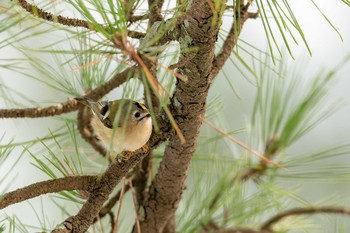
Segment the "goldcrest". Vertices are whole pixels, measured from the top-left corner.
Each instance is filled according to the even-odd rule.
[[[122,99],[111,101],[105,101],[97,102],[85,97],[79,97],[75,100],[89,107],[93,113],[93,117],[91,121],[93,132],[97,138],[100,141],[107,151],[111,151],[111,150],[117,154],[123,152],[123,154],[132,152],[144,146],[151,136],[152,130],[152,120],[149,111],[145,105],[129,99]]]

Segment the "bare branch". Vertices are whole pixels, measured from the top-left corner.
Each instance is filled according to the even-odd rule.
[[[88,22],[84,20],[66,17],[59,15],[55,16],[51,13],[45,11],[29,3],[25,0],[12,0],[10,1],[16,2],[25,10],[29,13],[37,17],[47,21],[52,22],[58,23],[66,26],[81,27],[92,30],[92,25],[88,25],[90,24]]]
[[[113,230],[115,226],[115,220],[114,222],[115,218],[114,213],[113,212],[109,212],[108,214],[110,217],[111,232],[112,233],[113,233]]]
[[[44,194],[51,193],[55,193],[63,191],[82,190],[90,192],[96,184],[96,176],[84,175],[86,176],[71,176],[44,181],[32,184],[27,186],[5,194],[0,197],[0,209],[6,208],[7,206],[27,200]]]
[[[280,213],[266,221],[261,227],[260,229],[263,230],[271,232],[273,231],[271,229],[274,224],[289,216],[298,215],[304,215],[317,214],[324,213],[335,214],[350,215],[350,209],[347,209],[339,207],[311,207],[307,208],[296,208]]]
[[[58,115],[76,110],[77,108],[77,103],[72,97],[65,102],[59,104],[47,107],[26,108],[22,109],[0,109],[0,118],[34,118],[52,116]]]
[[[36,6],[29,3],[25,0],[12,0],[10,1],[17,2],[26,11],[34,16],[49,22],[56,23],[66,26],[76,27],[80,27],[88,29],[94,31],[96,31],[93,26],[93,25],[89,23],[85,20],[73,18],[71,18],[59,15],[53,15],[52,13],[45,11],[41,9]],[[138,39],[144,37],[145,33],[134,31],[128,31],[128,36]],[[103,25],[99,25],[102,27],[106,29],[107,31],[107,27]]]
[[[209,221],[207,224],[203,225],[203,227],[199,233],[269,233],[271,232],[263,231],[259,231],[249,228],[240,227],[226,228],[218,226],[214,221]]]
[[[203,230],[199,233],[271,233],[271,232],[260,230],[256,230],[248,228],[231,228],[227,229],[219,229],[207,231]]]
[[[78,102],[72,98],[69,98],[67,101],[59,104],[47,107],[26,108],[22,109],[0,109],[0,118],[35,118],[51,116],[59,115],[65,113],[77,110],[78,106]],[[133,77],[134,71],[138,67],[134,66],[126,69],[122,72],[115,75],[112,79],[100,86],[88,92],[85,96],[94,100],[98,100],[109,92],[123,83],[129,79]]]

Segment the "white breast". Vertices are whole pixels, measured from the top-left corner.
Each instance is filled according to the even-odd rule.
[[[128,137],[125,137],[123,142],[122,149],[124,151],[134,151],[140,148],[144,145],[146,144],[150,137],[152,132],[152,122],[151,118],[147,118],[140,122],[135,126],[134,127],[132,131],[127,132]]]
[[[123,130],[123,128],[110,129],[104,126],[97,116],[93,116],[91,123],[91,125],[95,131],[96,136],[100,139],[103,146],[109,151],[113,150],[117,153],[124,151],[134,151],[142,147],[149,139],[151,135],[152,131],[152,119],[150,118],[145,119],[134,126],[133,130],[131,131],[127,129]],[[113,141],[113,144],[110,142]],[[127,135],[127,137],[124,136]]]

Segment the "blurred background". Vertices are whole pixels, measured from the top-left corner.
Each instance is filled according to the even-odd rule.
[[[335,67],[350,54],[350,9],[341,1],[316,0],[317,4],[339,32],[341,37],[337,33],[327,22],[313,5],[312,1],[294,0],[289,3],[295,14],[304,32],[313,55],[309,54],[302,40],[298,38],[299,46],[291,44],[294,60],[285,52],[283,57],[291,68],[302,69],[300,73],[306,79],[322,71],[326,72]],[[290,154],[312,151],[336,144],[350,142],[350,81],[349,77],[350,71],[350,63],[347,63],[337,71],[329,97],[330,101],[344,101],[344,106],[293,145],[289,150]],[[229,63],[224,67],[231,77],[240,98],[229,89],[221,73],[217,78],[210,92],[209,100],[217,97],[221,98],[224,105],[220,119],[226,130],[231,130],[243,127],[250,118],[256,93],[256,87],[250,83]],[[23,148],[19,147],[11,154],[14,158],[5,162],[0,169],[0,179],[6,177],[5,182],[0,182],[0,190],[13,190],[41,180],[45,180],[49,178],[31,164],[32,160],[28,154],[21,155]],[[0,135],[4,135],[2,142],[8,142],[12,139],[16,142],[21,142],[46,135],[59,125],[57,119],[43,118],[39,119],[0,119]],[[70,96],[65,95],[60,92],[47,89],[45,85],[19,76],[15,76],[13,71],[1,70],[0,77],[0,84],[4,84],[35,100],[40,101],[43,105],[57,103],[64,101]],[[46,202],[47,197],[32,199],[29,203],[21,203],[8,207],[5,211],[1,211],[0,215],[10,215],[16,213],[19,219],[28,224],[35,225],[40,224],[32,206],[42,206],[45,211],[45,219],[44,225],[50,226],[58,223],[57,219],[63,219],[59,211],[46,211],[57,208],[53,202]],[[312,201],[335,195],[350,196],[350,176],[347,182],[327,184],[323,182],[311,182],[301,185],[294,181],[280,180],[285,185],[295,186],[301,189],[300,195],[306,200]],[[245,24],[240,39],[254,45],[262,50],[267,51],[268,47],[264,29],[261,20],[258,18],[249,20]],[[1,49],[0,59],[5,59],[17,58],[23,56],[17,50],[8,46]],[[48,43],[51,39],[65,34],[54,33],[40,36],[40,40],[25,41],[29,44]],[[22,156],[17,165],[12,169],[16,156]],[[6,102],[0,98],[0,108],[7,108]],[[52,66],[56,65],[50,56],[42,59],[52,60]],[[0,40],[6,37],[4,34],[0,34]],[[224,24],[230,25],[228,18]],[[117,96],[118,92],[111,95]],[[75,211],[75,207],[66,207],[71,208]],[[329,227],[329,222],[324,224]],[[242,58],[246,57],[242,52]],[[252,59],[248,55],[246,59]],[[283,44],[282,40],[277,43]],[[76,116],[74,112],[71,116]],[[127,220],[122,224],[127,224]],[[6,176],[10,171],[10,175]]]

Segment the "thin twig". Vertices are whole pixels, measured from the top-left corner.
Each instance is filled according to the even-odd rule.
[[[275,224],[280,221],[284,218],[295,215],[304,215],[317,214],[324,213],[335,214],[350,215],[350,209],[343,208],[339,207],[309,207],[307,208],[296,208],[288,210],[284,212],[280,213],[273,217],[269,219],[262,225],[260,229],[262,230],[266,230],[272,232],[271,227]]]
[[[236,139],[222,130],[217,127],[206,119],[202,118],[203,123],[204,123],[219,133],[235,143],[243,148],[248,151],[254,154],[266,162],[274,165],[285,170],[289,170],[288,169],[281,165],[277,163],[276,163],[260,153],[254,150],[240,141]]]
[[[135,191],[132,184],[132,180],[130,178],[129,180],[129,185],[131,190],[132,196],[133,204],[135,215],[136,220],[137,232],[140,233],[141,233],[140,221],[139,220],[137,210],[136,204]]]
[[[76,27],[80,27],[88,29],[94,31],[96,31],[92,24],[85,20],[73,18],[71,18],[59,15],[54,15],[51,13],[43,10],[34,5],[29,3],[25,0],[10,0],[14,2],[18,2],[21,7],[29,13],[36,17],[37,17],[46,21],[54,23],[58,23],[65,26]],[[134,31],[128,31],[128,35],[133,38],[139,39],[145,36],[145,33]],[[109,28],[101,24],[100,26],[106,30],[109,30]]]
[[[97,219],[99,227],[99,232],[104,233],[102,222],[99,216],[97,216]]]
[[[203,225],[203,227],[201,231],[198,233],[272,233],[272,232],[264,230],[256,230],[251,228],[243,227],[237,227],[227,228],[219,226],[217,224],[214,220],[210,220],[207,224]],[[221,224],[224,225],[226,224]]]
[[[115,218],[113,212],[109,211],[111,212],[108,212],[108,214],[110,217],[111,231],[111,233],[113,233],[113,231],[115,224],[114,220]]]
[[[268,168],[268,165],[266,161],[264,160],[260,160],[260,162],[258,166],[256,167],[252,167],[247,169],[247,171],[243,173],[240,178],[241,181],[245,181],[249,178],[253,178],[251,177],[257,178],[261,176],[265,173]],[[271,137],[273,138],[269,139],[267,143],[265,144],[264,155],[270,159],[274,158],[279,150],[278,144],[279,146],[278,139],[279,141],[278,137]]]
[[[123,202],[125,190],[125,177],[123,177],[122,182],[122,187],[120,196],[119,201],[119,203],[116,216],[115,221],[114,220],[115,224],[113,229],[113,233],[116,233],[118,230],[119,216],[120,218],[121,207]]]

